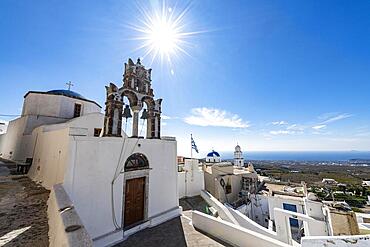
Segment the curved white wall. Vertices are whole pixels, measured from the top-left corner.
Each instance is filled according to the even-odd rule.
[[[41,93],[34,93],[30,92],[26,97],[23,105],[22,116],[29,115],[38,115],[51,117],[66,118],[74,118],[74,107],[75,103],[82,104],[81,115],[84,115],[95,112],[101,112],[101,107],[92,102],[87,101],[69,97],[61,95],[56,95]]]

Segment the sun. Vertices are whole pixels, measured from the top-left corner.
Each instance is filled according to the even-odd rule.
[[[143,55],[141,55],[143,59],[149,57],[152,63],[160,59],[161,64],[168,62],[170,65],[170,73],[174,75],[173,60],[183,55],[191,56],[187,49],[193,46],[191,42],[191,38],[200,32],[189,31],[190,25],[186,21],[186,16],[190,8],[190,4],[180,10],[177,6],[172,7],[167,6],[163,0],[161,7],[157,8],[151,5],[149,9],[148,6],[137,6],[140,14],[137,18],[134,24],[130,24],[129,28],[135,32],[134,40],[139,41],[137,49],[135,51],[140,50]]]
[[[161,20],[157,20],[153,22],[149,30],[147,38],[148,46],[151,47],[159,53],[168,55],[169,54],[175,51],[179,41],[180,36],[177,31],[176,28],[167,20],[163,19]]]

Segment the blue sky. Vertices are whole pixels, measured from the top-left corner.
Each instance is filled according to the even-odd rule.
[[[213,148],[219,151],[232,151],[237,141],[245,152],[252,150],[370,150],[370,1],[217,1],[207,0],[189,2],[166,1],[166,6],[177,13],[189,8],[183,19],[183,32],[201,32],[186,38],[187,43],[184,48],[189,55],[173,54],[170,63],[144,57],[142,63],[153,68],[152,77],[156,97],[163,98],[163,112],[165,116],[162,135],[177,136],[179,154],[190,155],[190,133],[192,133],[200,150],[200,157]],[[24,94],[29,90],[48,90],[66,87],[65,82],[74,81],[74,90],[104,106],[105,86],[112,81],[121,86],[123,64],[129,58],[143,57],[145,52],[138,49],[140,41],[132,39],[139,34],[128,26],[139,22],[144,18],[139,8],[145,8],[149,12],[161,5],[157,1],[18,1],[2,0],[0,4],[0,81],[1,85],[0,114],[20,114]],[[11,118],[1,117],[4,121]]]

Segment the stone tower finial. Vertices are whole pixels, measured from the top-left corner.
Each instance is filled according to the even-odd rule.
[[[137,64],[141,65],[141,61],[139,57],[137,60]]]

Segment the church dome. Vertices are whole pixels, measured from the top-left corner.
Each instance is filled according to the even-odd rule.
[[[241,150],[241,148],[238,144],[235,148],[236,153],[237,152],[240,152]]]
[[[76,92],[70,90],[58,89],[56,90],[51,90],[46,92],[47,94],[58,95],[63,95],[65,96],[79,99],[86,100],[86,98],[80,94]]]
[[[220,157],[219,153],[213,150],[211,151],[213,152],[208,153],[207,156],[208,157]]]

